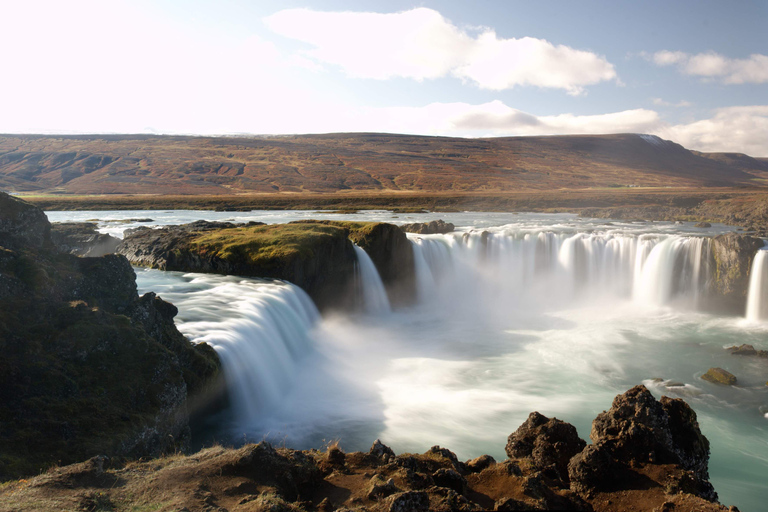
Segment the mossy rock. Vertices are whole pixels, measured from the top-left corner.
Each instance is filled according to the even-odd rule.
[[[714,367],[709,369],[706,373],[702,375],[702,379],[716,384],[727,385],[734,385],[737,383],[737,379],[734,375],[727,371],[718,367]]]

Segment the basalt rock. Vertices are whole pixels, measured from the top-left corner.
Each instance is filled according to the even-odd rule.
[[[121,240],[108,234],[98,233],[96,224],[91,222],[62,222],[51,224],[51,239],[53,243],[59,251],[74,254],[80,256],[102,256],[106,254],[114,253]]]
[[[453,223],[447,223],[441,219],[423,223],[416,223],[404,224],[400,226],[402,230],[409,233],[424,234],[442,234],[452,232],[454,231],[455,227]]]
[[[707,443],[699,431],[695,416],[683,401],[665,398],[656,401],[641,386],[617,397],[611,410],[598,416],[593,431],[596,441],[571,458],[571,488],[533,463],[534,448],[524,458],[496,463],[488,455],[462,465],[451,451],[436,445],[423,454],[398,454],[376,441],[368,453],[346,453],[343,460],[329,466],[328,453],[315,450],[302,451],[274,447],[265,442],[233,449],[216,446],[186,457],[178,456],[133,463],[128,470],[110,467],[108,458],[96,457],[83,464],[57,468],[26,483],[11,483],[0,487],[0,510],[39,510],[41,501],[55,499],[59,508],[78,510],[137,508],[149,500],[161,502],[166,510],[230,510],[349,511],[388,512],[392,511],[561,510],[601,511],[628,510],[647,512],[663,510],[726,512],[727,508],[703,497],[711,487],[706,481]],[[553,439],[572,439],[576,432],[569,424],[534,413],[518,431],[515,442],[549,446],[548,452],[562,450],[564,457],[572,451]],[[544,436],[548,440],[537,443],[536,436]]]
[[[523,424],[513,433],[509,437],[505,450],[508,456],[513,459],[528,459],[541,471],[549,472],[556,478],[568,481],[568,463],[572,457],[583,450],[586,445],[585,441],[578,437],[576,429],[570,424],[554,418],[548,418],[534,411]]]
[[[262,223],[236,224],[199,221],[194,223],[157,229],[141,228],[127,231],[124,239],[116,251],[126,256],[132,264],[160,269],[279,279],[288,281],[304,289],[320,308],[343,308],[351,305],[356,257],[352,243],[347,239],[348,232],[342,228],[316,223],[266,225]]]
[[[408,301],[415,296],[414,260],[412,248],[404,233],[396,226],[384,223],[366,223],[323,221],[300,221],[284,224],[251,223],[243,225],[199,221],[195,223],[158,229],[140,228],[126,231],[124,239],[116,251],[126,256],[133,264],[168,270],[215,273],[286,280],[304,289],[321,309],[334,308],[350,308],[353,304],[356,257],[352,241],[363,248],[373,260],[393,303]]]
[[[30,247],[39,249],[51,247],[50,233],[51,229],[49,221],[43,211],[21,200],[3,192],[0,192],[0,246],[10,249],[21,247]]]
[[[711,271],[710,296],[708,300],[710,308],[742,315],[745,311],[749,282],[749,275],[755,254],[764,244],[763,240],[752,236],[728,233],[712,238],[709,264]]]
[[[598,415],[593,422],[590,437],[593,443],[572,459],[568,467],[572,490],[586,495],[597,490],[609,488],[626,475],[628,469],[654,464],[668,464],[678,466],[684,473],[684,478],[692,483],[686,487],[687,492],[714,502],[717,496],[708,480],[707,468],[709,453],[709,443],[700,431],[695,413],[683,400],[664,397],[658,402],[643,385],[633,388],[614,399],[611,409]]]
[[[53,463],[68,463],[101,454],[113,455],[150,456],[186,447],[190,436],[187,397],[205,391],[218,377],[219,360],[208,345],[193,345],[180,334],[172,321],[177,309],[151,294],[140,298],[136,291],[135,275],[126,258],[114,254],[96,258],[83,258],[55,251],[45,236],[47,219],[37,208],[12,198],[15,218],[24,220],[18,228],[6,223],[4,232],[13,234],[0,239],[0,261],[0,421],[0,479],[26,474],[34,474]]]
[[[350,239],[366,251],[375,265],[386,288],[391,302],[395,304],[411,302],[415,297],[415,267],[413,249],[411,244],[404,232],[395,225],[384,223],[376,223],[350,232]]]

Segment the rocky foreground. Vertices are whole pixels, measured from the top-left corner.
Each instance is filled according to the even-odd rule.
[[[534,412],[509,438],[505,449],[509,459],[500,462],[487,455],[462,463],[450,450],[436,446],[421,454],[397,454],[377,440],[368,452],[345,453],[335,444],[322,451],[301,451],[274,447],[265,442],[234,449],[211,447],[189,456],[176,455],[148,461],[126,463],[100,456],[79,464],[56,468],[33,479],[10,482],[0,487],[0,510],[91,510],[330,511],[334,510],[377,511],[567,510],[598,511],[725,511],[708,479],[709,443],[700,431],[694,411],[683,400],[664,397],[658,402],[644,386],[637,386],[615,398],[610,409],[598,415],[592,425],[590,446],[580,439],[573,425]]]

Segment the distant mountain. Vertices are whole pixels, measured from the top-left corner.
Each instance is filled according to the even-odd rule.
[[[768,161],[735,154],[709,154],[690,151],[677,144],[649,135],[632,134],[471,139],[364,133],[341,133],[337,134],[260,137],[218,137],[130,135],[0,135],[0,189],[10,191],[32,191],[80,194],[142,193],[185,194],[221,194],[275,192],[399,191],[492,192],[570,188],[671,186],[675,187],[760,185],[768,176]]]

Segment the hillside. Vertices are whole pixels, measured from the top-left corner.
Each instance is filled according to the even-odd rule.
[[[632,134],[579,136],[521,137],[474,139],[378,134],[330,134],[270,137],[208,137],[136,135],[0,135],[0,189],[9,191],[78,194],[201,194],[220,195],[291,192],[330,193],[345,191],[388,193],[406,191],[458,193],[592,188],[645,187],[729,187],[761,184],[768,175],[768,162],[743,155],[698,153],[653,136]]]

